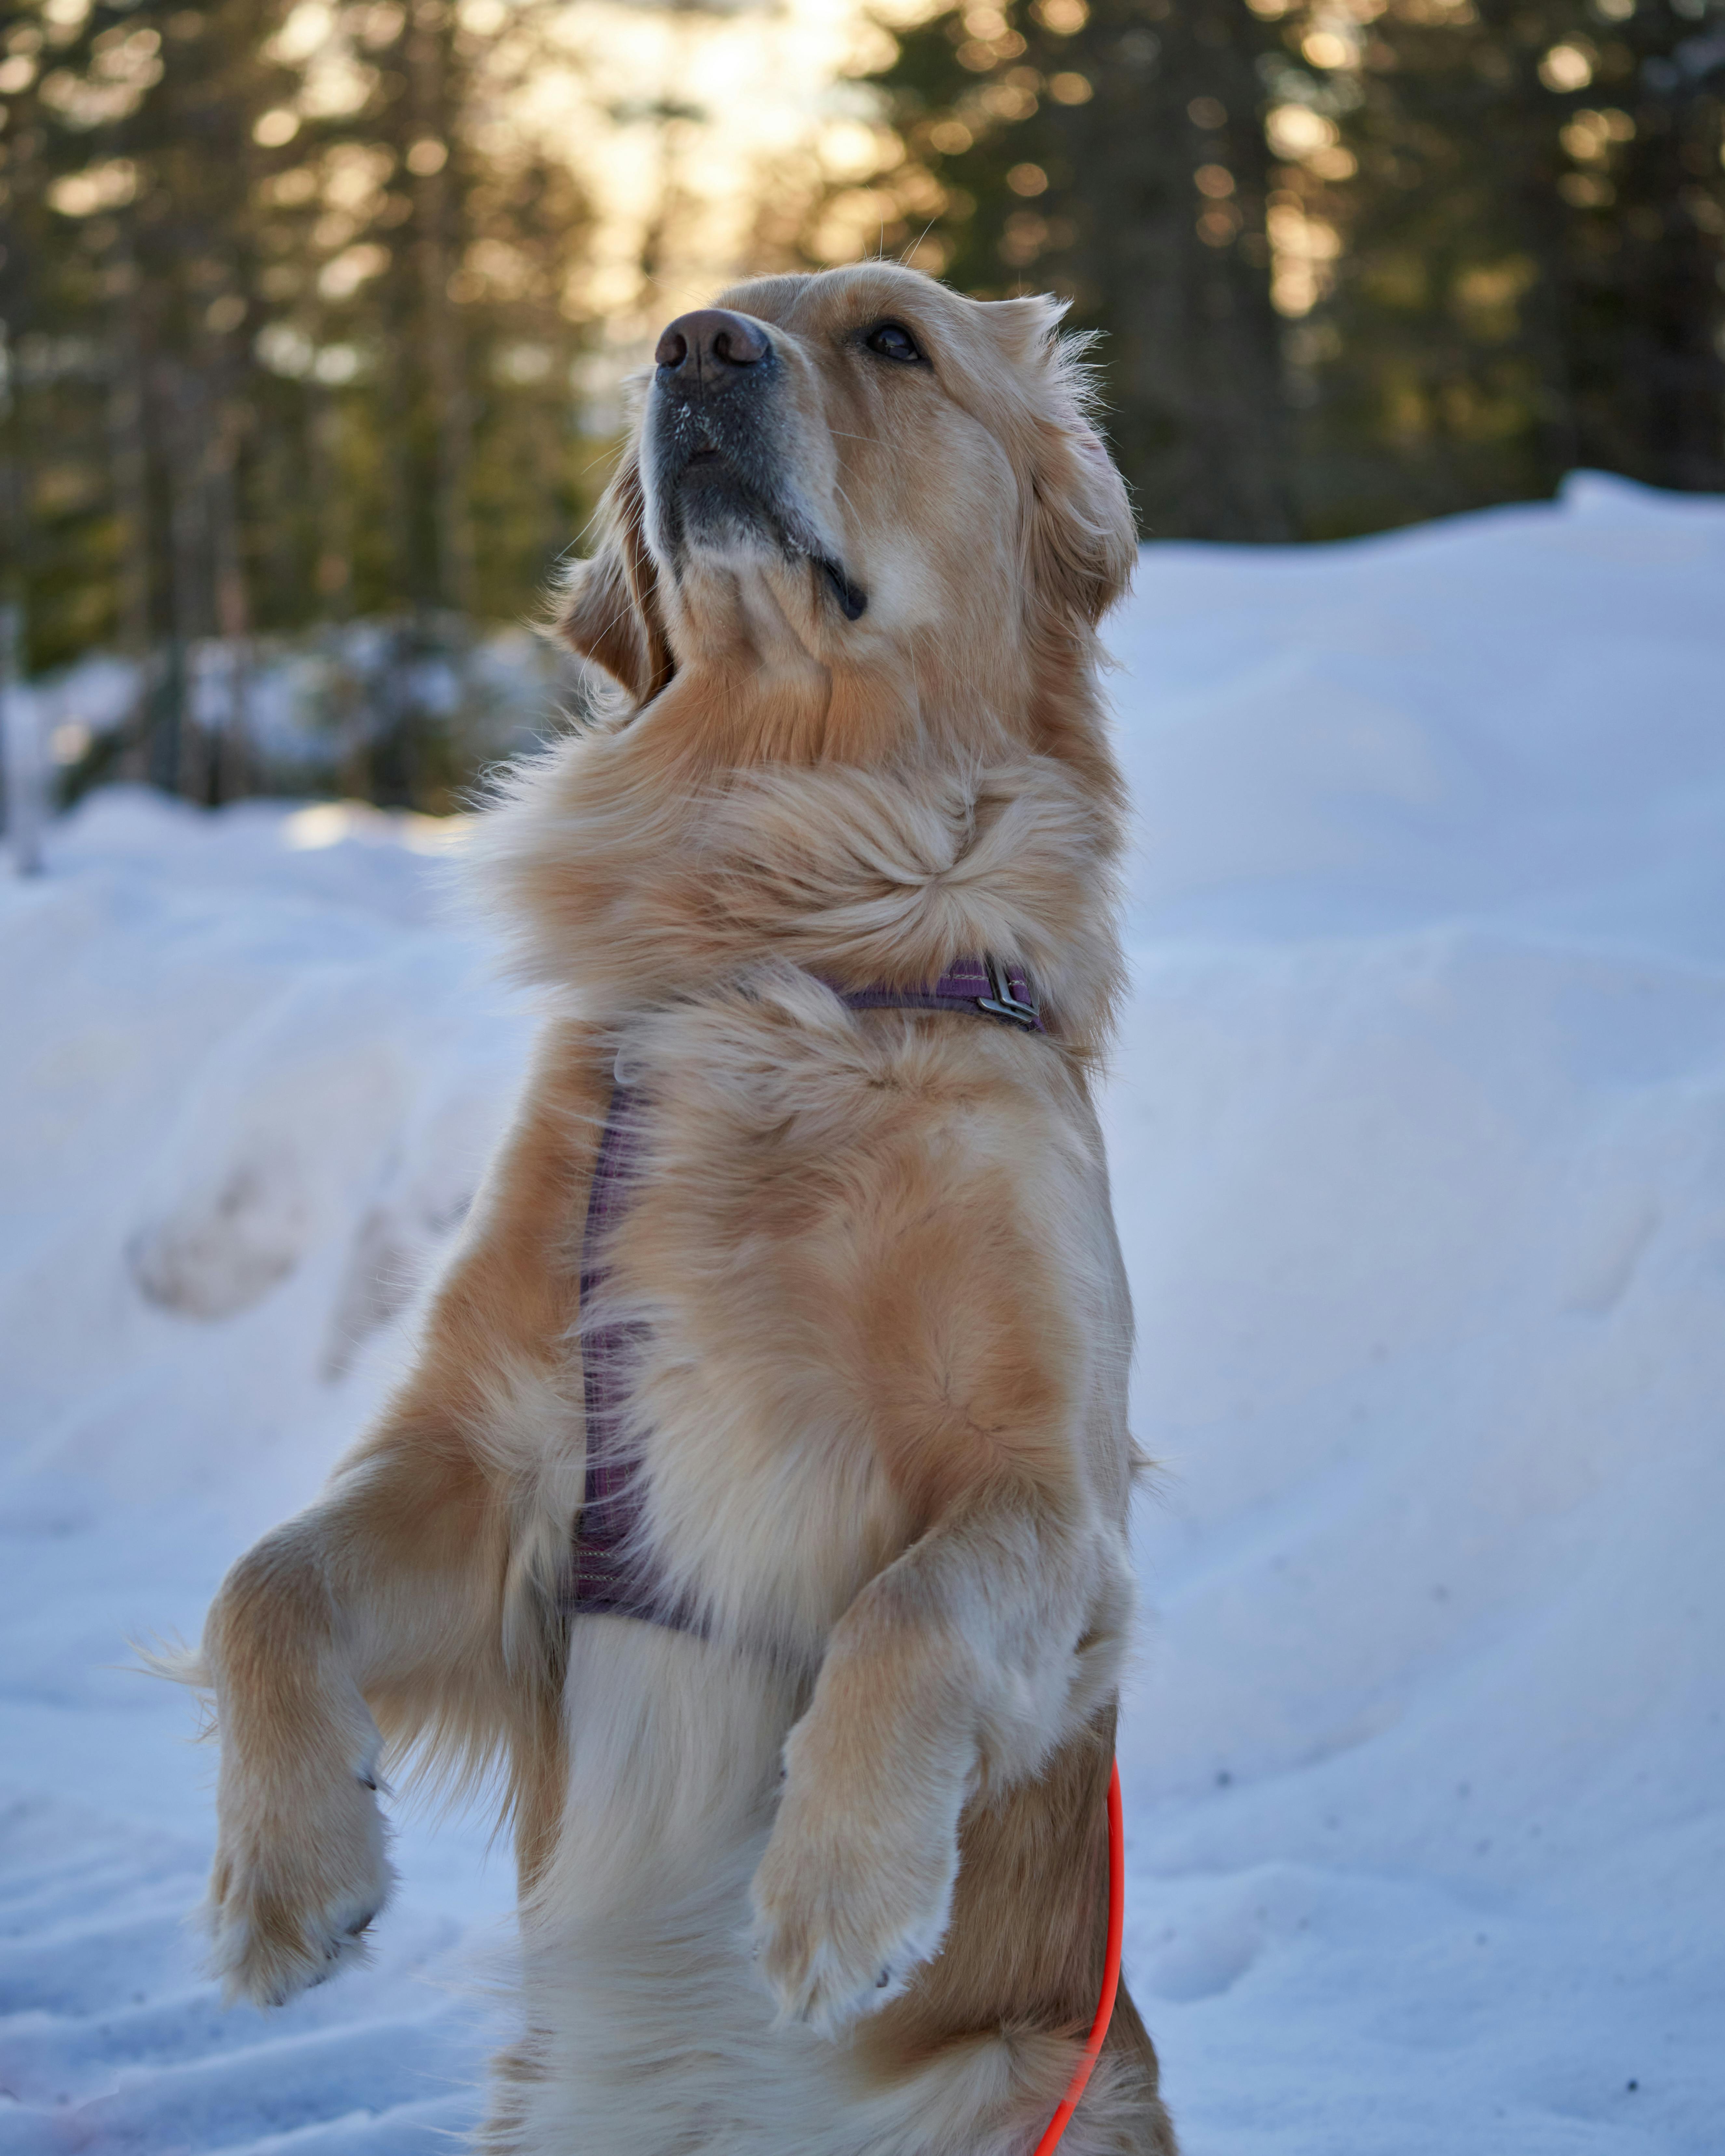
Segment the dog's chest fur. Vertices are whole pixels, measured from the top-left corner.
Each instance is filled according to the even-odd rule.
[[[506,2106],[501,2148],[592,2146],[639,2152],[711,2144],[823,2156],[948,2146],[1009,2156],[1020,2104],[1011,2048],[983,2037],[937,2051],[891,2085],[876,2079],[865,2048],[779,2026],[746,1960],[748,1886],[773,1819],[783,1743],[803,1712],[831,1631],[869,1581],[929,1527],[939,1480],[906,1464],[968,1442],[953,1402],[974,1399],[975,1321],[928,1327],[955,1281],[1019,1265],[1011,1239],[1055,1249],[1081,1303],[1106,1313],[1119,1300],[1099,1142],[1083,1084],[1059,1045],[968,1014],[853,1014],[811,975],[785,967],[667,1006],[618,1030],[617,1069],[639,1108],[635,1178],[607,1251],[614,1311],[643,1329],[624,1434],[638,1449],[648,1558],[660,1594],[695,1605],[706,1635],[616,1616],[573,1619],[566,1702],[568,1774],[557,1851],[526,1909],[525,1977],[537,2070]],[[1076,1360],[1055,1419],[1073,1430],[1112,1430],[1119,1420],[1124,1320]],[[914,1335],[927,1367],[906,1373]]]
[[[1065,1088],[1056,1050],[979,1017],[850,1014],[820,983],[788,970],[658,1013],[624,1034],[618,1060],[638,1122],[629,1197],[605,1243],[610,1310],[639,1327],[626,1384],[622,1445],[637,1460],[644,1564],[661,1600],[687,1604],[717,1637],[813,1667],[831,1627],[866,1582],[924,1527],[918,1493],[895,1475],[880,1418],[895,1346],[893,1314],[917,1289],[916,1231],[935,1213],[963,1214],[965,1194],[1034,1188],[1056,1129],[1049,1110]]]

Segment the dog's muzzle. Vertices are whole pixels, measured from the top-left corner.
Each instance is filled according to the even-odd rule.
[[[668,560],[678,563],[691,546],[719,552],[765,545],[788,558],[809,560],[822,572],[847,619],[857,620],[868,603],[787,483],[776,408],[782,365],[765,326],[728,310],[709,308],[685,313],[666,327],[657,344],[647,434],[655,544]]]
[[[783,543],[772,410],[780,364],[765,329],[726,311],[707,308],[683,316],[668,327],[659,341],[648,422],[654,501],[660,528],[656,536],[675,559],[689,542],[726,547],[755,535]]]

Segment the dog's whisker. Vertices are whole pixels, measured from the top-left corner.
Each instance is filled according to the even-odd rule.
[[[897,259],[901,265],[907,265],[911,256],[920,249],[938,218],[932,218],[914,242],[908,244]]]

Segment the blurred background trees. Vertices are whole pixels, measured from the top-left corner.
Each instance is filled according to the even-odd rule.
[[[1543,496],[1579,464],[1675,488],[1725,488],[1725,8],[1702,0],[979,0],[900,29],[892,57],[874,71],[903,149],[871,187],[889,205],[884,244],[922,244],[969,290],[998,292],[1044,284],[1070,295],[1075,324],[1097,328],[1117,444],[1148,533],[1222,539],[1340,536],[1502,500]]]
[[[899,254],[980,295],[1053,288],[1097,341],[1110,430],[1148,536],[1254,541],[1335,536],[1550,490],[1579,464],[1675,488],[1725,490],[1725,0],[988,0],[844,14],[800,0],[758,8],[578,0],[22,0],[0,16],[0,587],[28,674],[54,680],[77,660],[85,715],[60,706],[54,748],[70,785],[130,774],[204,802],[280,784],[441,808],[546,706],[548,677],[521,625],[590,511],[621,414],[618,386],[663,317],[735,272]]]
[[[1293,159],[1290,179],[1301,210],[1337,232],[1342,249],[1300,350],[1312,415],[1307,501],[1314,530],[1368,528],[1501,499],[1546,495],[1576,465],[1609,469],[1665,488],[1725,489],[1725,170],[1722,170],[1725,13],[1707,18],[1705,0],[1517,0],[1402,1],[1361,24],[1357,60],[1324,85],[1336,136],[1334,177]]]
[[[926,174],[942,207],[928,222],[915,187],[885,244],[933,240],[948,277],[978,293],[1050,287],[1071,299],[1073,326],[1098,331],[1115,449],[1134,490],[1145,531],[1239,540],[1290,539],[1297,534],[1292,448],[1271,294],[1266,214],[1270,173],[1260,67],[1275,35],[1238,0],[988,1],[901,31],[895,57],[875,74],[905,146],[903,167],[886,177],[889,190]]]
[[[584,255],[591,216],[574,171],[511,123],[511,106],[541,53],[552,11],[534,4],[459,13],[440,0],[292,7],[267,0],[196,7],[49,0],[13,12],[3,43],[0,298],[8,381],[6,559],[37,670],[99,644],[134,662],[137,720],[105,744],[162,788],[213,802],[256,784],[260,742],[244,722],[259,641],[323,624],[331,766],[352,791],[437,806],[471,773],[446,723],[460,703],[465,651],[477,623],[521,616],[591,506],[594,449],[572,429],[570,371],[586,340],[570,281]],[[370,633],[356,642],[341,625],[363,618]]]

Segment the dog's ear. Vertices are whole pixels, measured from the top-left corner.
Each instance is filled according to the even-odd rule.
[[[606,492],[596,519],[599,542],[590,557],[572,565],[555,601],[554,632],[572,649],[618,680],[639,706],[662,690],[675,670],[658,599],[657,571],[645,542],[645,506],[637,451],[631,445]]]
[[[1085,362],[1090,336],[1059,333],[1066,304],[1049,295],[993,303],[988,310],[992,327],[1018,368],[1038,382],[1038,410],[1029,458],[1028,575],[1037,599],[1056,615],[1077,616],[1093,627],[1127,588],[1137,560],[1137,535],[1127,488],[1092,418],[1096,399],[1093,372]]]
[[[1048,430],[1032,480],[1034,511],[1030,537],[1030,574],[1043,603],[1081,617],[1093,627],[1128,588],[1137,560],[1137,534],[1127,487],[1097,430],[1081,410],[1075,410],[1069,419]]]

